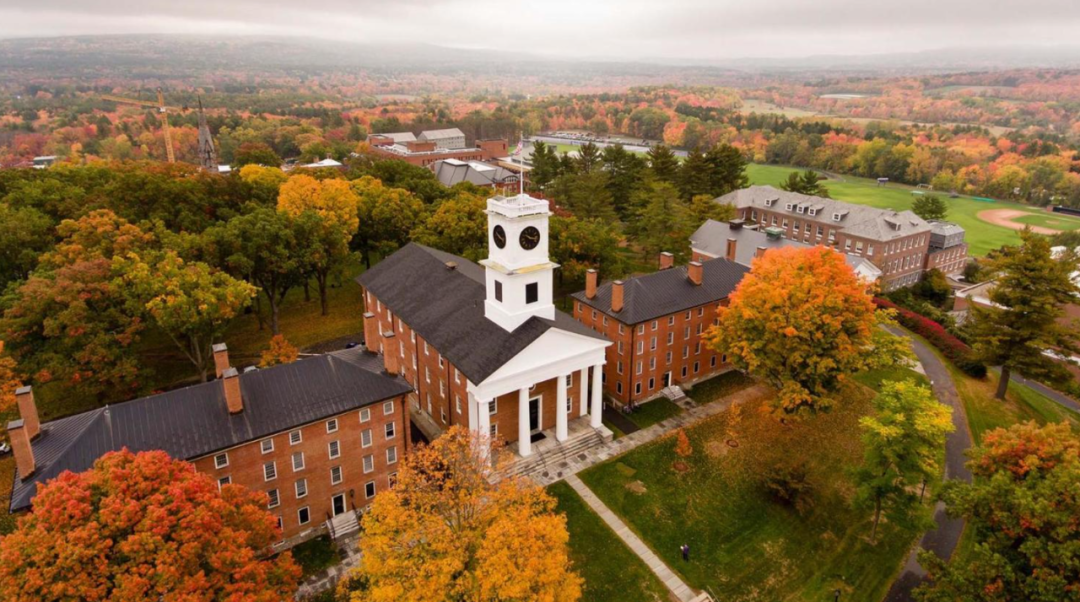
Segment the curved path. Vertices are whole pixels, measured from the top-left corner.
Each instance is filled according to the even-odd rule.
[[[944,479],[960,479],[971,482],[971,474],[965,465],[966,460],[965,451],[973,445],[963,405],[948,369],[935,353],[919,340],[912,337],[905,331],[889,328],[892,333],[909,338],[915,353],[932,383],[933,390],[938,399],[953,409],[952,418],[956,430],[947,437],[946,444]],[[947,516],[943,502],[939,502],[935,508],[935,528],[925,533],[917,548],[911,552],[901,573],[893,583],[885,598],[885,602],[906,602],[914,600],[912,592],[924,579],[926,572],[918,563],[917,556],[920,549],[930,550],[942,558],[949,558],[958,544],[964,529],[964,520]]]

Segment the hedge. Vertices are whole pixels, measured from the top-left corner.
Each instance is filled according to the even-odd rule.
[[[897,320],[901,325],[924,338],[933,345],[960,370],[975,378],[982,378],[986,376],[987,370],[986,366],[975,358],[972,349],[959,339],[947,332],[942,325],[919,314],[899,306],[885,299],[875,298],[874,303],[881,308],[896,310]]]

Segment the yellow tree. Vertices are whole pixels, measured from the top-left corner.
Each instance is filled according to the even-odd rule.
[[[268,348],[262,351],[260,359],[259,367],[264,368],[282,364],[292,363],[298,359],[299,353],[298,349],[290,343],[287,340],[283,335],[279,334],[272,337]]]
[[[349,255],[349,243],[356,234],[359,224],[358,209],[359,197],[347,181],[334,179],[320,181],[308,175],[295,175],[281,185],[278,197],[278,209],[292,219],[303,222],[302,229],[308,233],[309,238],[304,245],[306,261],[318,283],[323,316],[329,314],[327,283],[331,273],[340,266]]]
[[[16,404],[15,392],[22,384],[19,376],[16,371],[16,364],[14,360],[9,357],[3,356],[3,341],[0,341],[0,412],[6,412],[12,409]]]
[[[738,368],[763,379],[778,390],[776,409],[788,414],[828,409],[835,393],[848,375],[871,367],[884,367],[902,362],[910,353],[900,340],[877,326],[889,316],[877,315],[868,288],[846,263],[842,254],[819,245],[808,249],[783,248],[771,250],[753,263],[751,271],[732,294],[728,307],[719,307],[719,324],[706,333],[706,339],[713,348],[727,355]]]
[[[571,568],[565,517],[555,513],[555,501],[543,489],[519,479],[504,479],[492,484],[494,470],[481,443],[466,430],[455,426],[430,445],[418,449],[403,461],[395,488],[379,494],[364,518],[364,556],[353,581],[367,584],[351,596],[354,602],[476,602],[515,601],[574,602],[581,597],[582,580]]]

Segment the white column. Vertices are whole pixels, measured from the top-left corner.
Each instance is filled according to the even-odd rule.
[[[556,440],[561,442],[567,440],[568,432],[567,424],[569,411],[567,405],[567,392],[568,386],[567,382],[571,375],[559,375],[557,379],[556,423]]]
[[[532,454],[529,423],[529,395],[528,386],[519,390],[519,403],[518,410],[519,414],[518,443],[519,456],[527,457]]]
[[[580,416],[583,417],[588,413],[588,406],[589,402],[588,395],[588,375],[589,377],[588,367],[581,369],[579,376],[580,393],[579,398],[580,412]]]
[[[590,423],[593,428],[599,428],[602,423],[602,376],[603,364],[598,364],[593,366],[592,385],[592,405],[591,410]]]
[[[491,448],[490,409],[488,400],[475,399],[475,410],[477,416],[476,425],[478,440],[482,442],[485,455],[489,455]]]

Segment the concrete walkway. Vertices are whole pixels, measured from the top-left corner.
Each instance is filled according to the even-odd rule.
[[[622,521],[575,475],[571,475],[566,478],[566,482],[575,490],[592,509],[627,545],[649,568],[671,592],[674,597],[682,602],[691,602],[698,595],[687,585],[643,543],[641,539],[632,532],[626,524]]]
[[[895,334],[908,337],[925,374],[933,384],[933,391],[938,400],[952,408],[952,415],[955,431],[947,437],[944,478],[971,481],[971,475],[965,464],[966,460],[965,452],[973,445],[964,408],[949,371],[935,353],[920,341],[912,337],[905,331],[889,328]],[[885,602],[909,602],[914,600],[912,593],[924,580],[926,573],[917,560],[918,551],[926,549],[945,559],[950,557],[958,544],[964,529],[964,520],[947,516],[944,504],[940,502],[935,507],[935,528],[925,533],[917,548],[911,552],[901,573],[891,586],[885,598]]]

